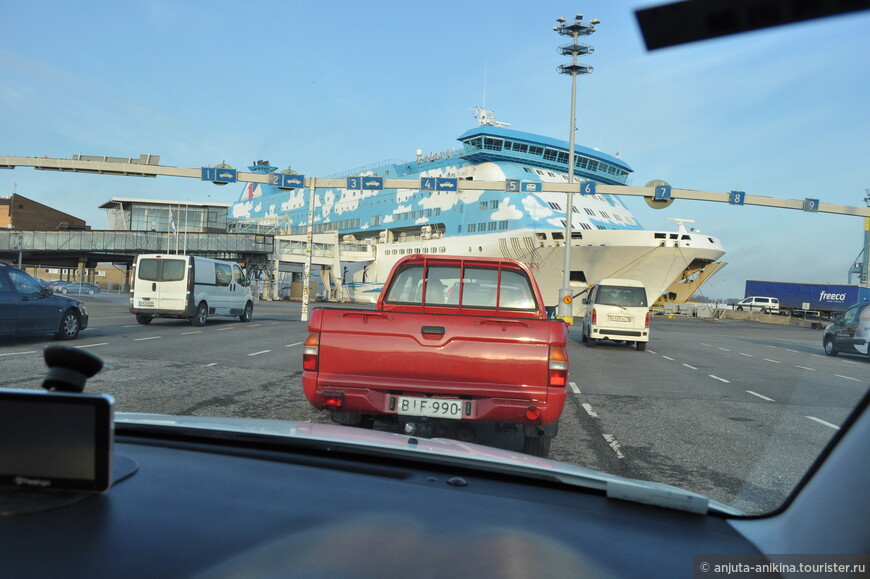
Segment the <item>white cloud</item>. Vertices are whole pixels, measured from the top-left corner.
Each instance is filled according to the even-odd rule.
[[[553,211],[548,207],[541,204],[538,199],[532,196],[525,196],[522,201],[523,206],[526,211],[533,219],[538,220],[547,218],[553,214]]]
[[[505,197],[498,210],[493,213],[491,217],[494,220],[517,220],[523,217],[522,211],[511,205],[509,197]]]

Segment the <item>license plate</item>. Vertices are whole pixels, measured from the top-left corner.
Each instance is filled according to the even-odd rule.
[[[154,303],[152,300],[148,299],[140,299],[138,302],[138,307],[154,307]]]
[[[423,416],[437,418],[461,419],[462,411],[462,401],[460,400],[429,398],[398,397],[397,404],[397,414],[415,416]]]
[[[618,315],[610,315],[609,317],[610,321],[619,322],[629,322],[633,321],[631,316]]]

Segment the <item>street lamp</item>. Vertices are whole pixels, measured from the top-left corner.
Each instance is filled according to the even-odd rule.
[[[581,74],[587,74],[593,71],[592,67],[578,62],[578,56],[589,54],[595,50],[592,46],[579,43],[578,39],[582,36],[588,36],[596,31],[595,25],[601,22],[596,19],[592,19],[587,23],[583,21],[583,14],[576,14],[573,22],[569,22],[563,17],[558,18],[553,30],[563,36],[571,37],[571,43],[560,46],[558,50],[560,54],[573,57],[571,64],[558,65],[558,71],[562,74],[568,74],[572,76],[568,167],[569,183],[574,184],[576,113],[576,75]],[[571,318],[573,313],[572,298],[573,293],[570,284],[570,279],[573,201],[573,193],[568,191],[567,196],[563,286],[559,294],[558,316],[564,318]]]

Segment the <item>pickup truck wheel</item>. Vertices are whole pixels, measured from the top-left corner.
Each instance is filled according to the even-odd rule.
[[[646,348],[647,342],[639,341],[637,342],[636,343],[636,347],[638,351],[644,351]]]
[[[824,338],[824,343],[823,341],[825,353],[829,356],[837,356],[839,352],[835,347],[832,338],[829,336]]]
[[[208,308],[206,302],[201,302],[198,307],[196,313],[193,317],[189,318],[190,323],[195,326],[202,326],[206,323],[208,316]]]
[[[137,323],[142,325],[146,325],[150,324],[154,317],[146,315],[138,314],[137,313],[136,318]]]
[[[545,458],[549,456],[552,438],[553,437],[544,435],[542,436],[525,436],[523,452],[530,455]]]

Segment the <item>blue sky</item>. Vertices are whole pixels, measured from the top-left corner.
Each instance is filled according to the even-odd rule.
[[[303,2],[145,1],[72,3],[53,1],[6,5],[0,25],[0,155],[69,157],[76,153],[125,157],[157,153],[165,166],[200,167],[224,161],[241,170],[260,158],[307,175],[323,175],[390,158],[412,160],[415,150],[438,151],[457,146],[456,137],[475,125],[471,109],[484,103],[513,128],[567,140],[571,78],[557,74],[556,67],[567,60],[555,51],[566,40],[551,30],[557,16],[572,17],[578,10],[602,22],[589,41],[596,51],[583,60],[595,67],[594,74],[578,77],[577,142],[619,156],[633,167],[632,185],[662,178],[675,187],[800,199],[814,197],[830,203],[864,206],[865,188],[870,187],[870,62],[870,14],[840,17],[656,51],[645,51],[632,10],[649,2],[377,2]],[[674,228],[668,217],[695,219],[695,227],[724,241],[728,264],[708,285],[707,294],[723,297],[742,296],[745,279],[844,283],[863,242],[863,221],[859,218],[683,201],[656,212],[634,197],[625,201],[646,228]],[[233,202],[242,186],[217,187],[191,179],[110,177],[18,169],[0,172],[0,195],[17,193],[87,220],[95,229],[107,227],[106,215],[96,207],[114,196]]]

